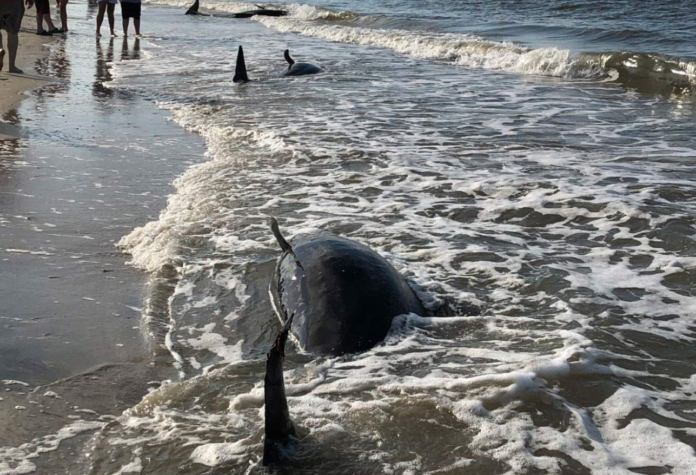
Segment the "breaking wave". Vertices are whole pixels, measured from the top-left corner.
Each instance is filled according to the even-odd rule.
[[[458,66],[502,71],[527,75],[537,75],[573,79],[592,79],[618,83],[626,87],[646,93],[687,96],[692,95],[696,89],[696,60],[639,52],[609,52],[573,54],[568,50],[555,47],[529,48],[507,41],[493,41],[477,35],[444,33],[416,30],[377,28],[373,26],[384,24],[371,16],[363,16],[347,11],[336,11],[304,4],[293,4],[273,7],[288,9],[288,17],[253,17],[259,22],[268,27],[281,32],[287,32],[344,43],[385,48],[413,57],[448,62]],[[252,3],[207,1],[204,6],[212,12],[233,13],[256,8]],[[185,0],[150,0],[154,3],[183,7],[191,2]]]
[[[492,41],[479,36],[466,34],[452,34],[392,29],[375,29],[310,21],[307,16],[301,18],[291,16],[283,18],[257,17],[258,21],[271,28],[284,32],[291,32],[338,42],[388,48],[405,55],[448,62],[459,66],[504,71],[520,74],[579,79],[608,79],[642,92],[674,94],[691,94],[696,86],[696,61],[644,53],[618,52],[572,54],[569,50],[552,47],[531,49],[506,41]]]

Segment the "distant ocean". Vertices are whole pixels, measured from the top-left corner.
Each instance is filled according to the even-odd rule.
[[[123,237],[118,246],[152,278],[143,314],[159,363],[175,366],[180,378],[161,386],[104,431],[92,455],[100,473],[206,473],[262,473],[264,357],[279,327],[268,300],[268,284],[279,250],[265,220],[276,215],[286,236],[315,229],[329,230],[374,247],[405,275],[432,314],[398,316],[385,343],[365,353],[329,359],[288,351],[285,375],[291,413],[303,437],[294,463],[283,474],[359,474],[696,473],[696,454],[696,1],[323,1],[286,5],[288,17],[241,19],[183,16],[188,0],[158,0],[147,3],[142,27],[149,37],[138,61],[113,62],[111,89],[152,99],[183,127],[199,134],[207,144],[207,157],[175,180],[167,207],[157,219]],[[286,47],[295,59],[321,65],[322,74],[281,79]],[[221,14],[256,8],[252,4],[203,0],[202,11]],[[243,44],[251,83],[232,84],[238,45]]]

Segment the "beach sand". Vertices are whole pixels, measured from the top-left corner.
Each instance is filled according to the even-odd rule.
[[[115,247],[120,237],[156,218],[172,191],[171,182],[188,167],[203,160],[205,148],[200,138],[167,121],[167,114],[147,100],[109,90],[110,62],[136,60],[147,43],[121,38],[96,40],[93,35],[95,7],[71,3],[71,34],[50,39],[22,32],[18,65],[34,77],[1,74],[0,140],[0,367],[0,445],[16,447],[58,430],[77,419],[100,425],[140,400],[149,387],[148,381],[161,381],[172,375],[170,365],[157,365],[158,348],[150,342],[142,322],[143,296],[148,288],[146,275],[126,264],[128,258]],[[62,452],[30,463],[50,466],[52,471],[65,464],[65,473],[74,473],[74,461]],[[32,9],[23,24],[34,19]],[[25,456],[31,459],[31,443]]]
[[[26,93],[33,88],[43,85],[52,79],[41,75],[36,71],[37,60],[48,55],[48,45],[55,40],[51,37],[37,36],[35,32],[35,11],[33,7],[31,10],[26,10],[23,20],[17,61],[17,66],[24,71],[24,75],[11,74],[8,72],[9,66],[9,58],[6,53],[4,67],[0,74],[0,117],[13,109],[20,101],[26,97]],[[19,131],[0,121],[0,137],[15,136]],[[6,48],[6,33],[3,29],[3,44]]]

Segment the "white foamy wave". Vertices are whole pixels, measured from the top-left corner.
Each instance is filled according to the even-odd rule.
[[[473,35],[428,33],[404,30],[364,28],[327,23],[326,20],[351,20],[357,18],[355,14],[345,11],[338,12],[304,4],[292,4],[281,8],[287,8],[289,15],[285,17],[257,16],[253,19],[277,31],[294,33],[339,42],[387,48],[414,57],[447,61],[462,66],[501,70],[524,74],[532,74],[554,76],[596,76],[603,72],[585,64],[581,69],[574,69],[575,60],[571,56],[569,51],[555,48],[527,49],[509,42],[497,42]],[[257,8],[254,4],[213,0],[205,2],[205,9],[227,13],[234,13]],[[184,7],[192,2],[184,0],[150,0],[150,3]]]
[[[569,51],[555,48],[543,48],[530,50],[508,42],[495,42],[473,35],[428,33],[397,30],[359,28],[339,25],[311,23],[292,17],[273,18],[267,17],[255,17],[256,21],[282,32],[290,32],[339,42],[387,48],[412,57],[434,59],[446,61],[462,66],[508,71],[517,73],[556,76],[596,76],[600,72],[588,66],[578,70],[574,69],[575,61]]]
[[[78,420],[60,429],[57,433],[44,436],[35,439],[18,447],[0,447],[0,475],[22,475],[36,472],[37,468],[33,461],[41,454],[57,450],[61,443],[76,436],[85,432],[94,431],[103,428],[107,423],[101,422]]]
[[[303,20],[309,21],[318,20],[326,20],[324,21],[338,20],[347,21],[357,19],[358,15],[348,11],[336,11],[305,4],[299,4],[295,3],[287,6],[283,6],[283,8],[287,8],[290,16]]]
[[[210,105],[184,105],[161,102],[160,106],[170,111],[175,121],[190,131],[200,134],[206,141],[210,161],[191,167],[186,173],[173,182],[176,192],[169,196],[167,208],[161,213],[159,219],[136,229],[119,241],[117,246],[132,256],[130,264],[149,272],[157,272],[165,266],[178,262],[182,249],[189,240],[195,239],[202,229],[201,221],[207,218],[206,211],[209,207],[209,176],[228,171],[235,162],[248,160],[251,155],[245,155],[241,150],[230,151],[230,147],[237,148],[243,145],[273,153],[284,152],[292,153],[292,147],[287,144],[282,137],[270,131],[251,130],[229,126],[220,126],[212,124],[204,119],[210,111]]]

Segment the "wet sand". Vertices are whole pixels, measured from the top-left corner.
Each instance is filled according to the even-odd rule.
[[[40,450],[36,439],[82,420],[86,435],[137,402],[148,389],[147,381],[160,381],[169,375],[167,367],[160,369],[141,324],[142,304],[147,276],[126,264],[127,258],[114,246],[119,239],[136,227],[155,219],[172,191],[171,182],[187,167],[202,160],[205,149],[200,139],[167,121],[167,115],[147,100],[109,90],[111,61],[138,60],[147,42],[120,38],[95,40],[91,27],[96,9],[83,4],[70,5],[72,34],[50,40],[50,48],[44,46],[45,38],[22,34],[20,68],[52,79],[44,83],[3,73],[0,138],[0,428],[0,461],[16,469],[20,459],[54,473],[76,473],[70,445],[79,442],[79,437],[37,461],[31,454]],[[6,448],[29,444],[12,452]],[[4,94],[6,85],[11,85],[11,95]]]
[[[25,74],[21,75],[9,73],[9,57],[7,52],[4,59],[4,66],[0,76],[0,117],[16,107],[19,102],[26,97],[27,92],[33,88],[43,85],[52,79],[41,75],[37,72],[35,67],[37,60],[48,55],[48,47],[55,39],[51,37],[36,36],[35,31],[35,9],[26,10],[22,25],[22,29],[19,35],[20,41],[17,62],[17,67],[23,70]],[[19,131],[5,123],[0,122],[0,139],[15,136]],[[6,48],[7,33],[3,31],[3,44]]]

